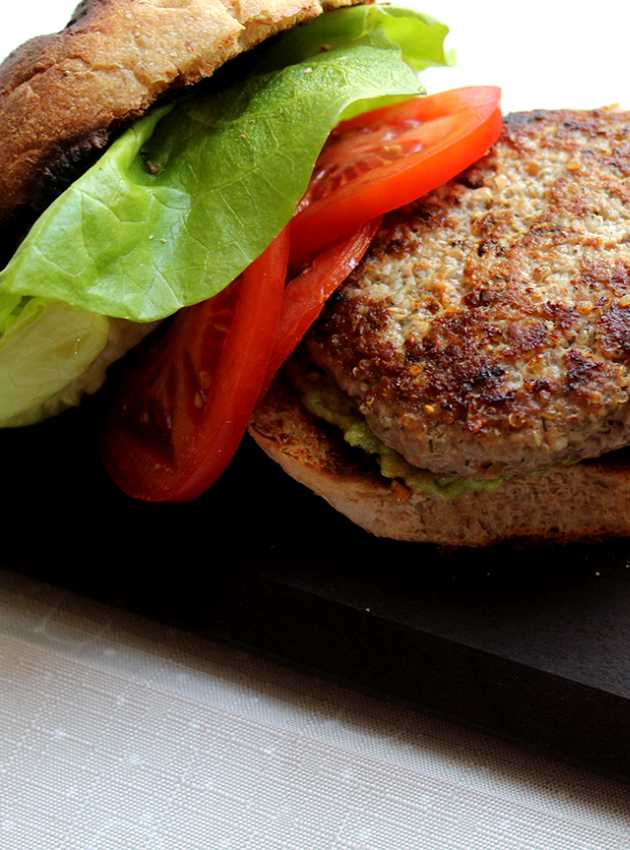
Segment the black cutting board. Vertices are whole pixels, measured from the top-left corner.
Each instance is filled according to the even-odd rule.
[[[3,565],[163,620],[248,645],[363,688],[404,699],[443,714],[625,776],[630,776],[630,541],[601,545],[553,547],[501,546],[489,550],[449,552],[431,546],[394,543],[370,537],[282,473],[247,440],[224,478],[202,498],[189,505],[153,506],[129,501],[109,483],[98,462],[97,440],[98,400],[41,426],[0,433],[3,464]]]

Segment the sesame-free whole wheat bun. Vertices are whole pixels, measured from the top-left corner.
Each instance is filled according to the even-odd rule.
[[[60,33],[32,39],[14,51],[0,67],[0,227],[27,225],[64,189],[101,154],[111,138],[171,89],[186,87],[212,75],[224,63],[276,33],[320,15],[325,10],[354,4],[349,0],[247,0],[237,3],[201,0],[84,0],[76,9],[68,26]]]

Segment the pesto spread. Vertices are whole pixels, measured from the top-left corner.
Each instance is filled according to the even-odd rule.
[[[474,479],[457,476],[440,476],[429,471],[416,468],[407,462],[399,453],[387,446],[371,432],[364,418],[350,399],[326,376],[318,374],[308,383],[301,385],[302,401],[307,410],[315,416],[341,429],[344,439],[350,446],[358,448],[375,457],[382,476],[388,479],[400,479],[412,490],[420,491],[432,496],[449,499],[456,498],[468,492],[497,490],[503,483],[503,478],[484,480]]]

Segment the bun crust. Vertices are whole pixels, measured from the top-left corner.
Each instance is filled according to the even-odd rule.
[[[314,491],[334,508],[367,531],[378,536],[407,541],[428,542],[451,546],[483,546],[510,539],[522,539],[566,542],[582,539],[598,539],[630,536],[630,458],[626,452],[616,453],[598,461],[550,468],[546,471],[511,480],[494,492],[472,492],[451,500],[434,498],[389,482],[376,473],[360,454],[349,448],[338,433],[306,412],[293,391],[279,378],[255,413],[249,432],[259,446],[291,476]]]
[[[209,76],[225,62],[276,33],[338,6],[351,5],[351,0],[211,0],[83,0],[66,29],[57,34],[35,38],[16,49],[0,66],[0,225],[17,218],[29,219],[25,211],[38,212],[85,167],[90,164],[109,141],[112,134],[146,111],[168,89],[193,84]]]

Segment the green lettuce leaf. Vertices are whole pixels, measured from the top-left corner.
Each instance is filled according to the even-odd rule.
[[[222,90],[183,98],[174,106],[157,109],[128,129],[90,170],[57,199],[39,219],[4,271],[0,272],[0,299],[20,295],[57,300],[85,311],[142,322],[164,318],[180,308],[211,297],[227,285],[262,252],[290,218],[307,185],[318,154],[332,128],[352,107],[369,108],[393,96],[399,98],[416,94],[420,89],[414,70],[448,62],[443,49],[446,27],[414,12],[393,7],[337,10],[283,36],[260,54],[252,73],[243,81]]]
[[[62,302],[49,302],[43,298],[21,299],[12,308],[10,319],[7,311],[8,301],[0,309],[0,327],[3,331],[0,341],[0,417],[2,426],[31,424],[45,415],[52,399],[81,377],[107,346],[109,331],[109,321],[106,317],[75,308]]]
[[[297,27],[286,34],[265,50],[264,57],[256,66],[256,73],[263,73],[299,62],[335,48],[355,46],[361,44],[399,49],[405,62],[418,72],[431,67],[452,64],[453,57],[444,47],[444,41],[449,31],[448,27],[431,17],[402,7],[371,5],[343,9],[320,16],[306,26]]]
[[[56,414],[68,407],[77,405],[85,393],[94,393],[101,387],[108,367],[134,346],[157,325],[149,323],[137,323],[107,317],[60,302],[39,298],[17,298],[11,306],[8,295],[0,299],[0,428],[27,425]]]

